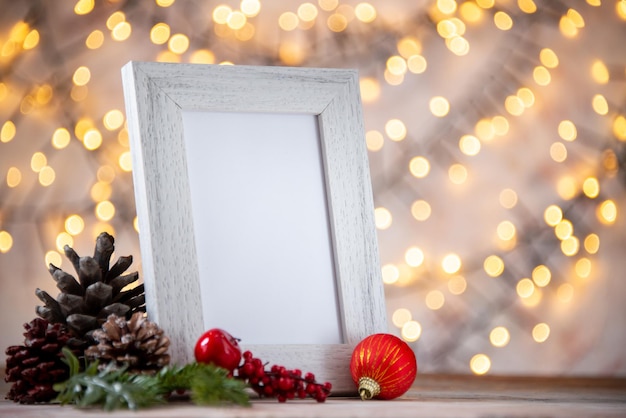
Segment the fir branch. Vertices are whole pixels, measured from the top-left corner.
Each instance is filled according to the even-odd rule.
[[[202,405],[210,405],[230,402],[236,404],[245,406],[249,406],[249,398],[245,391],[246,386],[244,382],[230,377],[228,377],[228,371],[222,368],[210,365],[200,364],[196,363],[196,367],[190,381],[191,398],[194,403]]]
[[[97,361],[86,365],[84,371],[80,371],[80,361],[68,350],[64,350],[65,362],[70,366],[70,376],[67,381],[55,385],[54,389],[59,392],[56,401],[62,404],[73,404],[82,408],[99,404],[107,411],[119,409],[130,409],[135,410],[164,403],[173,391],[190,391],[192,401],[198,404],[211,405],[230,403],[241,405],[249,405],[248,395],[245,391],[245,384],[229,376],[226,370],[210,365],[191,363],[184,366],[167,366],[154,375],[145,375],[130,373],[124,368],[117,369],[110,365],[99,371]]]

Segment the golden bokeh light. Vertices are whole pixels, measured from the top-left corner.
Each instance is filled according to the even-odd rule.
[[[233,11],[231,7],[223,4],[215,7],[212,13],[212,18],[215,23],[223,25],[227,23],[228,18]]]
[[[60,232],[57,236],[55,241],[57,250],[61,252],[63,252],[66,245],[70,247],[73,247],[74,243],[74,238],[69,233],[65,232]]]
[[[83,138],[83,144],[86,149],[92,151],[98,149],[102,144],[103,138],[101,132],[96,129],[89,129],[85,134]]]
[[[572,222],[567,219],[562,219],[555,227],[554,233],[559,240],[564,240],[572,236],[574,232],[574,228]]]
[[[536,84],[540,86],[546,86],[550,84],[551,80],[551,75],[547,68],[543,66],[538,66],[534,68],[533,73],[533,78]]]
[[[65,229],[68,234],[75,236],[79,234],[84,230],[85,224],[83,219],[79,214],[74,214],[67,217],[65,221]]]
[[[156,4],[161,7],[165,8],[169,7],[174,4],[174,2],[177,0],[156,0]]]
[[[413,320],[408,321],[402,326],[401,333],[402,338],[406,341],[411,342],[417,341],[420,337],[422,333],[422,327],[420,323]]]
[[[240,8],[242,13],[247,17],[255,17],[260,13],[261,9],[261,4],[259,0],[242,0],[240,4]],[[306,5],[311,3],[305,3],[299,7]]]
[[[99,202],[104,201],[110,199],[112,192],[112,188],[110,184],[106,182],[98,181],[91,187],[90,192],[91,199],[95,202]]]
[[[542,343],[546,341],[549,337],[550,333],[550,328],[548,324],[544,323],[539,323],[533,327],[532,334],[534,341],[538,343]]]
[[[84,86],[90,81],[91,75],[90,69],[85,66],[80,66],[82,67],[77,68],[74,73],[72,79],[75,85],[80,86]]]
[[[52,185],[56,178],[56,173],[53,168],[49,166],[45,166],[39,171],[38,176],[38,180],[41,185],[45,187]]]
[[[598,197],[600,193],[600,187],[599,180],[595,177],[587,177],[583,182],[582,188],[583,192],[587,197],[592,199]]]
[[[432,211],[430,204],[426,201],[421,199],[415,201],[411,206],[411,213],[414,218],[419,221],[424,221],[428,219],[431,215]]]
[[[591,69],[591,74],[592,78],[596,83],[601,84],[607,84],[609,81],[609,71],[607,67],[603,61],[599,60],[595,60],[592,64]]]
[[[544,219],[546,223],[550,226],[555,226],[559,224],[563,218],[563,214],[562,210],[559,206],[555,205],[550,205],[545,209],[544,214]]]
[[[52,144],[55,149],[63,149],[67,147],[71,141],[71,137],[69,131],[65,128],[57,128],[54,132],[51,140]]]
[[[462,264],[461,258],[457,254],[453,253],[449,253],[442,258],[441,266],[444,272],[451,275],[458,273],[461,268]]]
[[[247,18],[245,14],[240,11],[236,10],[229,14],[226,24],[229,28],[233,30],[237,30],[241,29],[245,26],[247,22]]]
[[[613,133],[617,139],[621,141],[626,142],[626,116],[622,115],[618,115],[614,118],[612,129]]]
[[[577,36],[579,32],[575,22],[567,15],[565,15],[560,18],[559,25],[559,30],[565,37],[569,38],[573,38]]]
[[[348,19],[342,14],[338,13],[334,13],[328,17],[327,21],[327,25],[329,29],[333,32],[343,32],[347,28],[348,24]]]
[[[564,162],[567,158],[568,152],[567,154],[567,149],[563,143],[559,142],[555,142],[550,146],[550,150],[549,152],[551,157],[553,161],[560,163]]]
[[[193,51],[189,59],[189,63],[202,64],[215,64],[215,54],[211,50],[205,49],[199,49],[194,51]]]
[[[410,311],[406,308],[399,308],[394,311],[392,315],[392,321],[395,326],[399,328],[402,328],[408,321],[412,320],[412,315]]]
[[[596,214],[597,218],[602,224],[610,225],[616,222],[617,216],[617,206],[613,200],[608,199],[602,202],[597,206],[596,210]]]
[[[450,109],[450,104],[447,99],[441,96],[436,96],[430,99],[429,106],[430,110],[433,115],[439,117],[444,117],[449,113]]]
[[[382,230],[388,229],[392,223],[392,214],[387,208],[381,207],[376,208],[374,213],[375,215],[375,224],[377,229]]]
[[[598,114],[603,116],[608,114],[609,112],[609,107],[608,103],[606,99],[603,95],[599,94],[596,94],[592,99],[592,107],[594,111]]]
[[[425,72],[427,68],[427,60],[421,55],[417,54],[409,57],[407,61],[407,67],[410,72],[416,74],[421,74]]]
[[[409,168],[410,172],[414,177],[419,178],[423,178],[427,176],[430,171],[430,163],[425,157],[421,156],[417,156],[412,158],[409,164]]]
[[[507,209],[512,209],[517,205],[518,199],[517,193],[513,189],[507,188],[501,191],[499,195],[499,202],[501,206]]]
[[[420,248],[416,247],[409,247],[405,253],[405,260],[407,264],[412,267],[418,267],[422,265],[424,261],[424,253]]]
[[[36,152],[32,155],[31,159],[30,166],[32,170],[36,173],[39,173],[47,164],[47,157],[41,152]]]
[[[457,163],[450,166],[448,173],[449,178],[452,183],[459,185],[464,184],[467,180],[468,176],[468,172],[465,166]]]
[[[456,295],[460,295],[464,293],[467,288],[467,282],[464,277],[460,276],[455,276],[450,278],[447,284],[449,290],[451,294]]]
[[[118,160],[118,163],[120,167],[123,171],[128,172],[132,171],[132,156],[130,152],[131,151],[124,151],[120,156]]]
[[[586,251],[590,254],[595,254],[598,252],[600,244],[600,239],[598,235],[594,233],[590,233],[592,234],[587,235],[584,240],[584,244],[583,244]]]
[[[509,343],[510,339],[510,334],[507,328],[503,326],[499,326],[492,329],[489,335],[489,339],[491,344],[495,347],[500,347],[498,348],[505,347]]]
[[[7,186],[10,188],[14,188],[20,185],[20,184],[22,180],[22,174],[20,170],[16,167],[10,167],[7,171],[6,180]]]
[[[377,12],[375,8],[371,3],[363,2],[356,5],[354,10],[355,16],[359,21],[366,23],[370,23],[374,21],[377,17]]]
[[[119,42],[127,40],[130,36],[132,32],[132,28],[130,22],[123,21],[115,25],[111,32],[111,35],[114,40]]]
[[[463,135],[459,141],[459,148],[463,154],[470,156],[475,156],[480,152],[481,146],[480,141],[475,136],[471,135]]]
[[[405,139],[407,134],[407,129],[405,123],[398,119],[391,119],[386,122],[385,127],[385,131],[387,135],[391,140],[396,141],[400,141]]]
[[[469,23],[477,23],[481,21],[483,17],[483,13],[476,3],[468,1],[462,3],[459,7],[459,14],[463,20]]]
[[[558,133],[561,138],[566,141],[574,141],[577,137],[577,129],[575,125],[572,121],[568,120],[564,120],[559,123],[558,128]]]
[[[411,57],[422,53],[422,45],[420,41],[415,37],[411,36],[407,36],[397,41],[397,49],[399,54],[404,58],[408,60]]]
[[[8,120],[2,125],[2,129],[0,131],[0,142],[5,143],[7,143],[14,139],[17,130],[15,124],[11,120]]]
[[[95,5],[95,1],[93,0],[78,0],[74,7],[74,10],[75,14],[80,15],[84,15],[90,13],[93,9]]]
[[[516,95],[509,95],[505,100],[504,104],[506,111],[510,114],[514,116],[519,116],[524,113],[525,108],[524,101]]]
[[[572,176],[565,175],[560,177],[557,181],[556,187],[557,193],[562,199],[566,200],[570,200],[576,197],[579,187],[577,179]]]
[[[370,131],[366,132],[366,144],[369,151],[375,152],[381,150],[384,145],[384,136],[379,131],[375,130]]]
[[[392,264],[387,264],[381,267],[382,280],[386,284],[393,284],[397,282],[400,276],[400,272],[398,267]]]
[[[120,110],[116,109],[112,109],[105,114],[103,118],[103,124],[107,130],[114,130],[119,129],[123,125],[124,121],[124,114]]]
[[[533,0],[518,0],[517,3],[520,10],[525,13],[530,14],[534,13],[537,11],[537,7]]]
[[[185,35],[181,33],[173,34],[169,39],[168,44],[168,48],[172,53],[180,55],[184,53],[188,50],[190,43],[189,38]]]
[[[103,45],[104,41],[104,35],[102,31],[98,30],[93,30],[88,36],[85,41],[85,44],[88,49],[90,49],[94,50],[99,48]]]
[[[377,78],[371,77],[364,77],[359,80],[360,89],[361,97],[364,103],[372,103],[376,101],[380,96],[381,92],[381,88],[380,83]]]
[[[526,87],[521,87],[517,92],[517,97],[519,97],[523,104],[525,108],[529,108],[533,106],[535,102],[535,96],[532,90]]]
[[[13,245],[13,239],[12,235],[8,232],[4,230],[0,230],[0,253],[6,253],[11,250],[11,249]]]
[[[510,15],[503,11],[499,11],[494,14],[493,20],[494,19],[495,26],[499,29],[505,31],[510,30],[513,26],[513,21]]]
[[[44,260],[45,266],[47,267],[51,264],[55,266],[60,268],[62,265],[62,261],[63,261],[60,253],[56,251],[52,250],[49,251],[45,253]]]
[[[580,247],[580,243],[578,238],[574,236],[571,236],[561,241],[561,250],[564,255],[569,256],[575,256],[578,252]]]
[[[455,12],[458,6],[456,0],[436,0],[436,7],[441,13],[446,14],[451,14]]]
[[[114,217],[115,213],[115,206],[110,201],[106,200],[98,203],[95,209],[95,214],[98,219],[102,221],[108,222]]]
[[[533,281],[528,278],[524,278],[519,280],[516,286],[516,292],[520,298],[528,298],[532,296],[535,291],[535,286]]]
[[[590,259],[585,257],[582,257],[576,261],[574,268],[576,275],[580,278],[584,279],[588,278],[591,274],[592,270],[592,263]]]
[[[171,32],[170,27],[167,23],[159,22],[152,27],[150,31],[150,38],[151,42],[157,45],[161,45],[167,43],[170,37]]]
[[[496,230],[498,238],[505,241],[513,240],[516,235],[516,226],[510,221],[506,220],[499,223]]]
[[[491,361],[489,357],[485,354],[477,354],[472,357],[470,361],[470,369],[474,374],[478,375],[482,375],[487,374],[491,367]]]
[[[499,256],[495,255],[490,255],[484,260],[483,267],[485,272],[491,277],[497,277],[501,276],[504,271],[505,265],[503,261]]]
[[[539,287],[546,287],[550,282],[552,278],[552,274],[550,270],[547,266],[543,265],[538,265],[533,269],[532,274],[532,279],[535,285]]]
[[[438,310],[442,308],[445,303],[445,296],[441,291],[437,290],[432,290],[427,293],[425,300],[425,303],[428,309],[434,310]]]
[[[407,71],[407,63],[405,59],[397,55],[395,55],[388,58],[386,65],[387,71],[396,76],[404,75]]]

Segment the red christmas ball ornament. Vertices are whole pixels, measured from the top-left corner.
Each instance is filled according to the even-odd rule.
[[[414,382],[417,372],[417,362],[413,352],[406,342],[391,334],[380,333],[371,335],[362,340],[355,348],[352,354],[350,365],[351,376],[358,388],[361,399],[366,400],[374,398],[387,400],[398,397],[405,393]]]
[[[197,362],[209,364],[214,364],[231,372],[239,365],[242,355],[237,339],[222,329],[215,328],[207,331],[197,340],[194,350],[194,355]]]

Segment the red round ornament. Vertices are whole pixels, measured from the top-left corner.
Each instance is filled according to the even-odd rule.
[[[363,400],[374,398],[387,400],[398,397],[405,393],[414,382],[417,372],[417,363],[414,353],[407,343],[395,336],[390,334],[379,333],[371,335],[362,340],[355,348],[352,354],[350,365],[351,376],[358,388],[359,394]]]

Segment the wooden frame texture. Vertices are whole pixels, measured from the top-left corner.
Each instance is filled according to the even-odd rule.
[[[173,363],[192,362],[194,341],[204,332],[194,225],[191,207],[182,111],[255,112],[317,115],[321,143],[340,316],[344,344],[264,345],[244,346],[265,361],[314,372],[319,380],[332,382],[335,394],[353,393],[355,388],[349,374],[349,360],[354,346],[365,336],[388,330],[374,219],[374,212],[357,74],[355,70],[130,62],[122,68],[124,90],[133,163],[133,174],[148,315],[162,327],[170,338]]]

